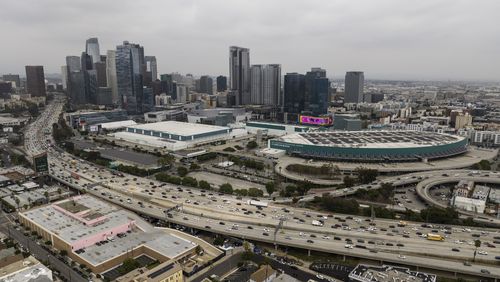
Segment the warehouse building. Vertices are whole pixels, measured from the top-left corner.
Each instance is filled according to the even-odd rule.
[[[197,146],[203,144],[217,141],[226,140],[239,136],[243,136],[246,131],[238,129],[234,129],[228,127],[200,124],[171,121],[167,121],[155,123],[143,124],[132,126],[128,126],[124,132],[118,132],[113,134],[114,138],[121,141],[125,141],[133,144],[159,148],[164,148],[168,150],[175,151]]]

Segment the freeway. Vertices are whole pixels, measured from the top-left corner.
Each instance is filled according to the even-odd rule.
[[[246,239],[306,249],[387,262],[404,264],[480,276],[485,276],[480,270],[485,269],[491,272],[490,277],[500,277],[500,269],[491,264],[500,253],[497,248],[481,249],[483,255],[478,256],[478,262],[464,268],[463,261],[471,259],[474,249],[473,240],[480,237],[482,241],[493,242],[500,234],[497,229],[468,229],[450,226],[423,227],[416,223],[411,223],[406,226],[397,227],[397,221],[376,219],[372,222],[367,218],[354,218],[344,215],[328,215],[299,208],[283,207],[270,202],[267,208],[259,208],[246,203],[251,198],[241,198],[183,186],[163,183],[153,180],[115,172],[77,158],[57,148],[39,144],[45,142],[43,130],[38,130],[32,135],[27,136],[29,148],[47,148],[49,157],[50,175],[54,178],[67,185],[145,215],[193,228]],[[36,127],[45,128],[57,118],[62,108],[55,107],[48,116],[43,119]],[[427,241],[422,235],[430,232],[439,233],[447,238],[444,242]],[[394,183],[410,183],[419,180],[419,176],[405,178],[395,178]],[[320,219],[324,221],[324,226],[311,226],[312,219]],[[276,230],[281,219],[284,223],[282,230]],[[179,207],[180,211],[164,212],[174,207]],[[352,193],[351,189],[340,193]]]

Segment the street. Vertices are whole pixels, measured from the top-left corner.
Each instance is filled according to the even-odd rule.
[[[26,237],[22,232],[15,229],[9,222],[5,222],[6,215],[2,213],[2,223],[0,226],[0,231],[4,233],[12,238],[26,248],[27,248],[30,253],[40,261],[48,261],[50,265],[60,273],[59,275],[67,279],[67,281],[82,282],[87,282],[88,280],[83,278],[83,277],[62,261],[55,257],[46,250],[40,246],[34,241],[30,238]]]

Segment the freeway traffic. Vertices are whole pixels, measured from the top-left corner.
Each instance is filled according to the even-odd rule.
[[[423,227],[417,223],[410,223],[405,226],[397,226],[397,221],[380,219],[356,218],[344,215],[329,215],[298,208],[286,207],[271,203],[266,207],[258,207],[248,204],[249,198],[240,198],[215,192],[164,183],[153,180],[120,173],[81,160],[59,149],[50,147],[46,142],[45,132],[39,128],[46,128],[52,124],[63,108],[59,106],[52,106],[48,116],[43,113],[34,133],[27,135],[27,151],[34,155],[41,150],[47,149],[51,176],[76,189],[90,193],[98,197],[135,211],[141,214],[198,229],[241,238],[331,253],[424,267],[474,275],[485,275],[482,270],[490,271],[490,277],[500,277],[500,270],[492,264],[474,263],[470,266],[464,266],[464,261],[472,258],[475,247],[473,241],[478,238],[495,246],[496,237],[500,236],[499,230],[489,229],[468,229],[450,226],[431,226]],[[499,248],[484,247],[479,250],[484,254],[477,257],[483,262],[494,263],[495,257],[500,255]],[[423,236],[428,233],[436,233],[444,236],[446,240],[439,242],[426,240]],[[394,183],[410,182],[413,177],[396,179]],[[323,226],[315,226],[311,224],[313,219],[323,221]],[[284,223],[282,229],[275,231],[281,219]],[[179,211],[165,211],[177,207]],[[339,193],[351,192],[343,190]]]

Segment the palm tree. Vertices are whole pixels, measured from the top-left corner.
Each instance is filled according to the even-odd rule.
[[[474,262],[476,257],[477,251],[477,249],[481,247],[481,241],[478,239],[474,241],[475,247],[474,256],[473,260]]]
[[[19,207],[20,201],[18,197],[14,197],[16,198],[14,199],[17,206],[18,211],[20,207],[20,205]]]
[[[46,192],[45,190],[44,195],[46,199],[46,202],[49,203],[50,199],[49,198],[49,194],[47,190]]]
[[[29,198],[27,199],[29,204],[30,209],[32,205],[32,201],[31,197],[27,197]]]

